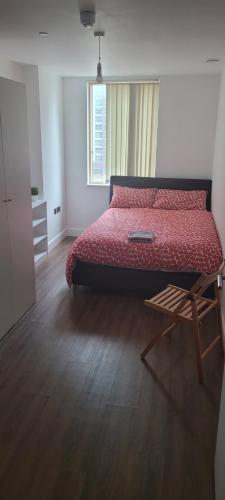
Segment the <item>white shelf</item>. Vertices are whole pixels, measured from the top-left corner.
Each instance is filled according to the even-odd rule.
[[[34,260],[35,264],[48,254],[48,246],[47,223],[47,202],[44,200],[40,200],[32,203],[32,214],[33,214],[32,218],[33,238]]]
[[[41,259],[47,255],[47,252],[46,251],[35,255],[34,256],[34,260],[35,264],[41,260]]]
[[[38,207],[39,206],[47,202],[44,200],[39,200],[35,202],[32,202],[32,208]]]
[[[35,246],[48,237],[46,236],[48,235],[40,235],[42,236],[37,236],[33,238],[33,245]]]
[[[47,218],[41,218],[39,219],[33,219],[32,224],[33,228],[36,227],[44,222],[48,221],[47,220]]]

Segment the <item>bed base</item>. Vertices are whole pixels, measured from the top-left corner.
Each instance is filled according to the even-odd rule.
[[[127,268],[120,268],[111,266],[99,265],[77,261],[73,273],[74,292],[78,285],[82,285],[98,289],[122,293],[133,293],[149,297],[162,290],[169,284],[190,289],[201,274],[192,272],[176,272],[168,271],[150,270]]]

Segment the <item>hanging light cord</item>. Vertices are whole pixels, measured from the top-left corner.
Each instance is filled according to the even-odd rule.
[[[100,52],[100,38],[101,38],[99,35],[99,63],[101,61]]]
[[[98,58],[97,69],[97,73],[96,80],[99,84],[103,82],[102,70],[101,63],[101,36],[102,38],[105,34],[105,32],[101,31],[96,31],[94,34],[97,39],[98,37]]]

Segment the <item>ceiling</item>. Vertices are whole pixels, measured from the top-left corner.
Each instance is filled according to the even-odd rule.
[[[0,0],[0,57],[16,62],[49,66],[61,75],[94,76],[96,72],[97,52],[98,52],[97,41],[93,35],[93,29],[87,31],[81,26],[79,16],[79,4],[84,8],[88,8],[95,3],[96,21],[95,29],[105,29],[106,36],[102,43],[103,76],[141,76],[167,74],[205,73],[218,72],[225,68],[225,0],[95,0],[28,0]],[[207,58],[219,58],[221,62],[214,64],[205,64]],[[39,37],[38,31],[48,31],[49,37]]]

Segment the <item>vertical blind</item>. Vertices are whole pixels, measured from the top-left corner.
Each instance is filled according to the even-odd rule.
[[[155,176],[157,136],[159,97],[159,82],[131,83],[107,83],[106,88],[106,160],[107,178],[114,175]]]
[[[112,175],[127,175],[128,167],[129,134],[129,118],[130,96],[130,89],[129,85],[123,84],[107,84],[106,89],[106,157],[107,179]]]

